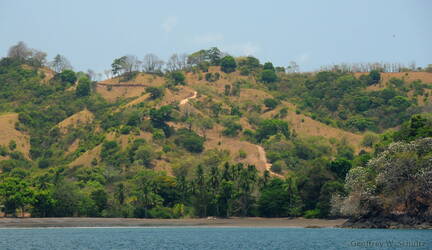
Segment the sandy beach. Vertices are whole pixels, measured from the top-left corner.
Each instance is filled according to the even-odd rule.
[[[322,228],[337,227],[343,224],[347,220],[343,219],[328,220],[320,219],[288,218],[265,218],[249,217],[247,218],[231,218],[227,219],[215,218],[199,218],[177,219],[146,219],[124,218],[0,218],[0,228],[23,228],[46,227],[290,227],[313,228]]]

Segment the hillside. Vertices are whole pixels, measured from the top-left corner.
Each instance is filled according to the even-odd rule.
[[[402,74],[378,73],[379,80],[371,73],[360,75],[343,72],[289,73],[269,62],[262,64],[254,57],[210,57],[218,51],[213,47],[188,56],[190,63],[169,64],[176,69],[154,70],[150,72],[133,71],[133,67],[126,67],[127,57],[114,59],[112,73],[116,76],[99,82],[91,81],[90,74],[67,69],[53,71],[44,66],[29,66],[25,62],[12,58],[3,58],[0,62],[0,108],[0,125],[4,133],[0,134],[0,177],[4,184],[0,190],[10,187],[20,188],[29,198],[24,205],[15,207],[4,201],[12,197],[2,195],[6,213],[13,214],[20,209],[29,211],[33,216],[81,216],[177,218],[187,216],[303,216],[314,217],[330,217],[331,198],[336,194],[345,196],[344,181],[351,168],[364,166],[393,140],[406,137],[393,128],[405,129],[409,120],[421,129],[420,134],[428,134],[429,119],[420,114],[430,109],[430,78],[427,72],[410,72]]]
[[[30,143],[28,134],[18,130],[15,127],[18,122],[18,114],[14,113],[8,114],[0,114],[0,126],[1,130],[0,137],[0,145],[8,148],[12,151],[20,152],[27,158],[29,158]]]

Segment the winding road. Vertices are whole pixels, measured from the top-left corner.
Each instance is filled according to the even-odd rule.
[[[193,95],[184,99],[180,101],[180,105],[183,105],[189,102],[190,99],[193,99],[197,97],[197,91],[194,91]]]
[[[271,175],[276,176],[280,178],[284,178],[284,176],[274,172],[271,169],[272,164],[268,163],[267,160],[265,151],[263,147],[258,145],[256,145],[258,149],[259,157],[260,160],[264,162],[265,166],[265,168]]]

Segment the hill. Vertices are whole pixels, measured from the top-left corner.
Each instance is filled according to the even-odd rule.
[[[303,216],[312,217],[328,217],[333,195],[346,194],[344,187],[345,179],[351,168],[363,166],[392,140],[400,137],[391,128],[404,126],[412,118],[417,127],[428,126],[428,118],[412,116],[428,110],[430,93],[429,75],[418,72],[410,72],[406,75],[381,73],[378,83],[368,74],[324,71],[316,73],[285,73],[283,68],[274,66],[269,62],[262,64],[254,57],[234,58],[230,56],[212,57],[216,50],[212,48],[189,56],[189,62],[170,64],[173,69],[139,72],[125,66],[134,60],[126,57],[115,59],[113,65],[115,77],[98,82],[91,81],[89,74],[68,69],[53,71],[43,66],[28,66],[26,62],[11,58],[3,58],[0,62],[0,108],[0,124],[4,132],[0,137],[1,202],[6,213],[15,214],[19,209],[28,211],[34,216],[83,216],[176,218],[187,216]],[[7,201],[16,197],[7,195],[11,186],[28,198],[15,203]]]
[[[14,113],[8,114],[0,114],[0,126],[1,130],[0,137],[0,145],[5,147],[12,151],[20,152],[27,158],[29,158],[30,144],[29,139],[30,141],[29,135],[23,132],[16,129],[16,125],[18,122],[18,114]]]

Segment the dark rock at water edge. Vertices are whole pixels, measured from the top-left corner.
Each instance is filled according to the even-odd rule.
[[[373,228],[402,229],[432,229],[432,216],[424,217],[416,217],[404,215],[405,216],[391,216],[369,217],[351,218],[340,227],[347,228]]]

